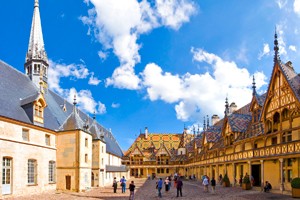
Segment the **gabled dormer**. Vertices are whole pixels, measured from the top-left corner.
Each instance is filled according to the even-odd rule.
[[[44,109],[46,108],[47,104],[45,99],[43,95],[39,93],[36,93],[36,94],[20,99],[20,104],[22,108],[23,108],[31,122],[36,125],[40,126],[44,126]]]
[[[269,134],[283,131],[283,130],[291,128],[293,116],[297,116],[300,110],[299,111],[300,103],[299,105],[300,96],[299,92],[300,86],[300,76],[295,72],[291,62],[287,62],[285,65],[280,59],[278,53],[279,48],[278,47],[277,35],[275,32],[274,51],[275,49],[274,64],[272,74],[263,108],[262,109],[261,119],[264,125],[265,134]]]

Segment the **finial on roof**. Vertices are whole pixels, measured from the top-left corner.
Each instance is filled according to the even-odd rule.
[[[206,129],[206,120],[204,115],[203,119],[204,117],[203,126],[203,131],[207,130]]]
[[[186,130],[187,129],[185,123],[184,124],[184,130]]]
[[[207,114],[207,129],[209,126],[209,116]]]
[[[73,104],[75,107],[77,103],[76,100],[76,94],[74,94],[74,98],[73,101],[74,99]]]
[[[96,118],[95,110],[94,109],[93,116],[94,121]]]
[[[39,0],[35,0],[34,7],[39,7]]]
[[[226,96],[225,103],[225,109],[224,113],[226,117],[229,113],[229,108],[228,99]]]
[[[193,133],[195,137],[195,126],[193,124]]]
[[[197,136],[198,135],[200,134],[200,125],[198,124]]]
[[[275,61],[280,59],[279,56],[279,50],[277,36],[277,28],[275,25],[275,29],[274,42],[274,54],[275,52],[274,57],[274,63]]]
[[[254,96],[256,93],[256,87],[255,78],[253,74],[253,80],[252,87],[253,91],[252,95]]]

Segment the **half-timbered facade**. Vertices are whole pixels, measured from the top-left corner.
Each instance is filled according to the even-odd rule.
[[[224,118],[220,120],[211,119],[214,121],[213,126],[205,126],[201,134],[194,137],[189,141],[177,147],[170,147],[163,152],[174,162],[168,162],[169,174],[181,171],[183,175],[190,176],[195,174],[198,179],[203,175],[207,175],[211,177],[217,177],[221,174],[227,174],[232,185],[237,184],[241,176],[243,176],[247,173],[254,178],[254,186],[263,186],[265,181],[269,181],[272,185],[274,189],[285,190],[291,190],[290,181],[294,178],[300,176],[300,75],[295,71],[291,62],[282,62],[279,56],[279,52],[277,37],[275,32],[274,50],[275,52],[273,69],[267,92],[261,95],[256,92],[255,81],[253,76],[253,92],[252,99],[248,99],[250,103],[237,110],[235,108],[235,104],[229,106],[226,98],[225,107]],[[140,160],[144,160],[148,157],[144,153],[149,149],[144,149],[143,144],[143,134],[141,134],[125,155],[124,159],[126,164],[130,163],[134,157],[134,153],[138,154]],[[142,163],[136,164],[130,169],[152,168],[158,172],[159,162],[155,160],[151,163]],[[153,148],[152,152],[156,152],[160,148],[164,147],[162,144],[160,147]],[[184,137],[184,133],[176,137]],[[140,151],[133,151],[134,147]],[[152,140],[147,142],[151,144]],[[169,151],[172,156],[169,156]]]

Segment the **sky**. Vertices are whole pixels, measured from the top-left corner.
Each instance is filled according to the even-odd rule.
[[[173,0],[40,0],[40,10],[44,41],[50,64],[48,82],[49,88],[71,102],[76,92],[79,108],[92,116],[95,111],[97,121],[112,132],[123,150],[127,150],[139,134],[147,127],[150,133],[182,133],[184,127],[202,129],[204,116],[217,114],[220,118],[224,118],[225,100],[227,96],[229,103],[234,102],[239,108],[250,102],[252,97],[252,77],[255,76],[256,90],[260,95],[267,91],[273,66],[275,28],[278,36],[280,58],[284,62],[291,61],[296,72],[300,73],[300,0]],[[5,1],[1,0],[0,5],[0,59],[24,73],[25,56],[28,47],[34,0],[25,0]]]

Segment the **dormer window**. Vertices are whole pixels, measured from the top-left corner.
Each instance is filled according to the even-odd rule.
[[[44,98],[39,98],[38,100],[34,102],[33,107],[34,121],[40,123],[44,124],[44,109],[46,106],[46,104],[44,100],[42,99]]]
[[[34,112],[34,114],[35,116],[43,118],[43,108],[40,102],[37,102],[34,107],[35,107]]]

